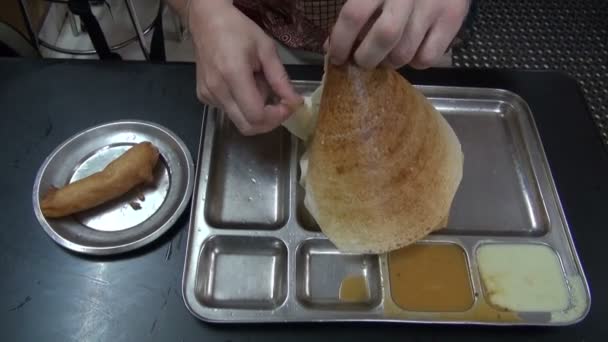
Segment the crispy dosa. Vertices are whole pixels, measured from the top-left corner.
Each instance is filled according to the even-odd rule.
[[[380,254],[406,246],[447,225],[448,216],[453,199],[462,178],[463,158],[460,142],[449,124],[420,91],[393,69],[381,67],[371,70],[365,70],[348,63],[341,66],[327,65],[317,122],[302,163],[303,184],[305,188],[305,205],[326,236],[343,252]]]
[[[140,184],[154,181],[153,172],[159,158],[159,153],[156,147],[149,142],[142,142],[132,147],[119,157],[111,162],[101,171],[72,183],[60,189],[52,188],[43,196],[40,204],[43,215],[48,218],[57,218],[66,216],[89,209],[121,196]]]

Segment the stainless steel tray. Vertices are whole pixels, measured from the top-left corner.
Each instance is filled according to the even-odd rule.
[[[464,177],[451,212],[449,227],[426,238],[422,242],[449,242],[461,246],[466,254],[475,300],[472,308],[463,312],[407,312],[394,303],[391,296],[386,255],[352,255],[339,253],[320,231],[304,208],[302,188],[298,184],[298,162],[301,151],[298,140],[282,128],[261,136],[242,137],[223,114],[213,109],[206,109],[199,160],[183,281],[183,294],[186,305],[197,318],[212,322],[389,321],[402,322],[510,325],[564,325],[576,323],[586,316],[590,305],[589,289],[571,237],[530,110],[521,98],[507,90],[420,86],[421,90],[446,117],[460,138],[465,156]],[[563,312],[516,312],[517,319],[507,319],[499,314],[478,314],[488,308],[476,259],[477,248],[483,244],[496,242],[535,243],[547,245],[557,253],[569,291],[569,307]],[[363,274],[369,290],[369,300],[355,304],[340,302],[336,293],[342,278],[354,270]],[[318,86],[319,82],[294,82],[300,93],[309,94]]]

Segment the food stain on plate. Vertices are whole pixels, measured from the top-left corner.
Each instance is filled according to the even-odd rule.
[[[367,280],[364,275],[349,275],[342,280],[339,290],[339,298],[341,302],[359,303],[368,302],[370,299],[370,293],[368,285]]]
[[[482,299],[479,299],[469,311],[463,313],[459,312],[440,313],[440,318],[447,320],[466,320],[482,322],[517,322],[522,320],[515,312],[503,309],[499,309],[490,305]]]
[[[583,280],[580,276],[568,276],[568,284],[572,293],[570,306],[563,311],[553,312],[551,314],[551,322],[575,322],[585,317],[589,310],[589,306],[590,302],[588,290]]]
[[[535,244],[487,244],[481,246],[477,251],[477,259],[485,297],[490,304],[498,308],[521,312],[551,312],[565,310],[568,306],[570,301],[568,288],[562,272],[561,263],[553,250],[545,245]]]
[[[464,252],[459,246],[452,244],[417,244],[389,253],[388,259],[391,294],[393,301],[404,310],[424,312],[464,312],[472,307],[474,300],[467,263]]]

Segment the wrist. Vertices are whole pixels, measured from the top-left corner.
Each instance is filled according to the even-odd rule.
[[[217,15],[219,11],[224,10],[227,8],[233,7],[233,0],[184,0],[186,3],[185,9],[182,18],[186,23],[188,28],[192,31],[192,27],[191,25],[201,21],[202,20],[207,20],[206,17],[210,16]],[[195,15],[196,20],[191,19],[192,15]]]

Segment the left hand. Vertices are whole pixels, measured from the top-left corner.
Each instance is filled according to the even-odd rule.
[[[349,57],[357,40],[361,38],[360,44],[354,52],[354,61],[363,68],[373,68],[382,63],[396,69],[407,64],[419,70],[433,66],[444,54],[460,28],[468,11],[470,0],[348,0],[342,9],[329,40],[328,53],[333,64],[343,64]],[[380,13],[377,19],[373,21],[376,12]]]

